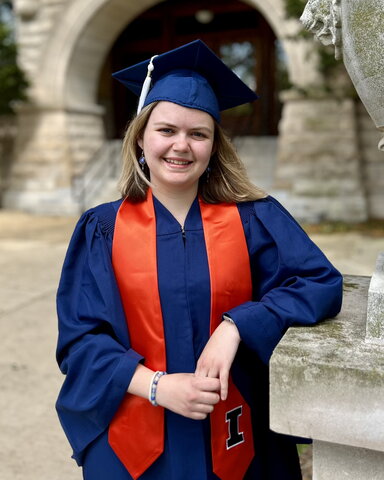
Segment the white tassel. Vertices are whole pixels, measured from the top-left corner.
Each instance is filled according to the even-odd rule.
[[[147,70],[147,75],[144,81],[141,92],[138,105],[137,111],[137,115],[140,113],[143,107],[144,103],[149,91],[151,84],[151,76],[154,69],[153,60],[159,55],[154,55],[151,59],[148,65]]]

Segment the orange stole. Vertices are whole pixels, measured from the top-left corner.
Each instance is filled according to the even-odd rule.
[[[117,214],[113,244],[112,259],[126,317],[132,348],[145,358],[145,365],[152,370],[166,370],[165,342],[162,315],[158,287],[156,247],[156,222],[152,194],[149,189],[145,202],[134,204],[124,200]],[[252,287],[248,251],[240,217],[236,205],[220,204],[212,205],[200,202],[210,272],[211,292],[211,321],[210,328],[211,334],[221,321],[222,312],[251,299]],[[147,399],[127,394],[112,421],[109,430],[109,444],[135,480],[163,453],[164,439],[164,408],[152,406]],[[211,417],[211,438],[213,470],[221,480],[238,480],[242,479],[254,455],[250,409],[230,378],[228,399],[216,405]],[[238,419],[238,432],[242,434],[244,441],[228,448],[229,424],[227,413],[241,406],[242,412]]]

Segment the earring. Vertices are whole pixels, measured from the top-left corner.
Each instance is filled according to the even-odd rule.
[[[138,161],[140,166],[142,170],[143,172],[146,164],[146,161],[143,150],[142,153]]]
[[[212,167],[208,166],[205,172],[206,178],[206,183],[210,182],[209,181],[210,176],[211,168]]]

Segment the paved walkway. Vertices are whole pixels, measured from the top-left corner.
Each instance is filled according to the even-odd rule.
[[[54,404],[62,379],[55,362],[54,356],[57,331],[55,307],[55,293],[66,248],[76,220],[72,218],[39,217],[16,212],[0,211],[0,436],[0,480],[81,480],[81,472],[70,458],[71,452],[59,425],[54,408]],[[371,276],[378,251],[384,251],[384,238],[373,238],[356,233],[325,235],[319,234],[312,236],[336,266],[344,273]]]

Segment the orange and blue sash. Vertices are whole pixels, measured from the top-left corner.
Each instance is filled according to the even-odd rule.
[[[126,200],[122,203],[116,218],[112,255],[113,265],[127,321],[131,347],[145,358],[145,365],[152,370],[166,371],[166,354],[164,330],[158,287],[156,245],[156,221],[152,195],[149,189],[145,202],[132,203]],[[210,274],[211,296],[210,334],[220,324],[223,312],[251,299],[252,289],[248,250],[238,208],[233,204],[207,204],[200,199],[200,205]],[[109,428],[109,444],[135,480],[162,454],[164,446],[164,408],[155,407],[146,399],[127,393]],[[249,407],[230,378],[228,399],[218,403],[210,416],[212,460],[214,473],[222,480],[242,480],[254,455],[251,416]]]

